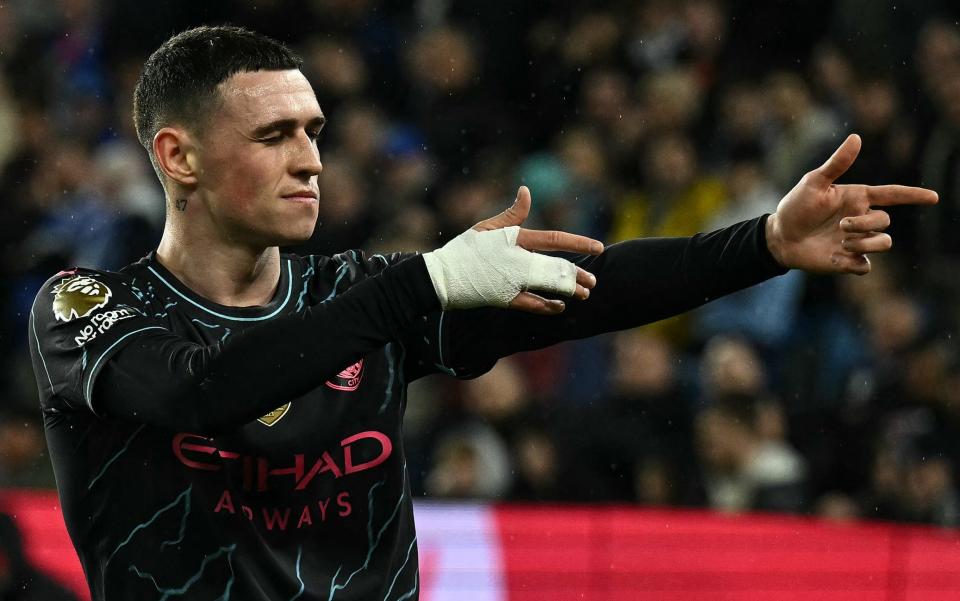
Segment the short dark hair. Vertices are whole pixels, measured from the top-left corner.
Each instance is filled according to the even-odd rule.
[[[282,43],[261,34],[236,26],[200,26],[180,33],[170,38],[151,54],[145,63],[134,93],[134,122],[139,141],[147,150],[158,174],[163,179],[152,148],[152,139],[161,128],[177,121],[197,131],[202,131],[202,125],[210,110],[218,104],[217,86],[235,74],[255,71],[300,69],[303,61]]]

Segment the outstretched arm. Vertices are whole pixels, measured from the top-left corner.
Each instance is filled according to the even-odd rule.
[[[424,337],[412,331],[406,343],[415,348],[425,339],[431,342],[428,348],[422,347],[408,353],[407,375],[411,379],[438,369],[464,378],[485,373],[500,358],[518,352],[542,348],[560,342],[638,326],[687,311],[713,299],[786,272],[766,248],[765,224],[769,218],[765,216],[708,234],[701,234],[688,238],[652,238],[632,240],[609,246],[600,256],[580,258],[578,265],[596,276],[598,282],[586,301],[568,302],[564,311],[553,315],[531,315],[503,309],[483,308],[461,311],[449,311],[435,317]]]
[[[793,268],[822,273],[868,273],[871,268],[867,254],[889,250],[892,240],[884,231],[889,224],[888,213],[871,207],[901,204],[932,204],[938,201],[934,191],[904,186],[837,185],[833,183],[852,165],[860,149],[860,138],[852,134],[821,167],[805,175],[780,203],[776,213],[713,232],[685,238],[635,240],[608,247],[601,256],[578,259],[578,266],[596,276],[596,284],[586,301],[569,303],[561,315],[531,316],[491,308],[447,313],[437,330],[440,368],[463,375],[475,375],[489,369],[498,358],[520,351],[541,348],[558,342],[638,326],[687,311],[715,298],[755,284]],[[419,375],[431,365],[409,365],[412,375]],[[513,217],[521,223],[527,214],[522,211]]]

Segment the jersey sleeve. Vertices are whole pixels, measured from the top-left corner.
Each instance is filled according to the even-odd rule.
[[[294,399],[307,394],[344,368],[396,339],[412,322],[440,306],[423,259],[418,257],[392,264],[348,286],[341,280],[342,292],[329,292],[327,299],[237,332],[228,339],[211,344],[200,344],[171,331],[145,331],[109,358],[92,392],[91,405],[104,416],[210,436],[235,430],[277,407],[277,398]]]
[[[491,369],[501,357],[494,353],[484,352],[464,352],[463,346],[453,338],[467,336],[482,344],[486,335],[495,332],[487,327],[495,327],[505,318],[516,312],[502,309],[484,308],[478,309],[451,311],[437,311],[421,317],[405,331],[401,339],[404,351],[404,371],[405,381],[409,382],[430,374],[441,373],[461,379],[469,379],[482,375]]]
[[[135,284],[121,274],[82,269],[75,269],[55,276],[46,282],[37,295],[29,319],[28,339],[41,402],[44,409],[73,410],[87,408],[94,411],[91,395],[97,376],[112,356],[142,333],[166,330],[160,319],[155,316]]]

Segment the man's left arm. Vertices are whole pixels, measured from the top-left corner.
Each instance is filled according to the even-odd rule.
[[[407,357],[418,362],[407,366],[411,377],[440,370],[461,377],[471,377],[486,372],[500,358],[518,352],[542,348],[560,342],[643,325],[690,310],[711,300],[786,272],[768,251],[765,230],[768,217],[764,216],[710,233],[686,238],[650,238],[633,240],[613,245],[597,256],[586,256],[575,260],[577,265],[595,275],[598,281],[587,300],[567,302],[564,312],[554,315],[537,315],[507,309],[485,308],[446,312],[432,316],[418,327],[422,337],[407,342],[418,350]]]
[[[898,204],[932,204],[938,201],[934,191],[903,186],[834,185],[834,181],[852,165],[860,149],[860,138],[852,134],[822,166],[805,175],[780,203],[775,214],[758,218],[716,231],[687,238],[657,238],[633,240],[608,247],[602,254],[576,260],[578,267],[596,276],[596,284],[586,300],[568,302],[563,313],[548,315],[489,308],[442,312],[417,325],[421,335],[406,338],[416,352],[408,353],[407,369],[411,378],[438,370],[467,378],[487,371],[499,358],[517,352],[542,348],[554,343],[642,325],[693,309],[715,298],[755,284],[793,268],[822,273],[851,273],[863,275],[871,271],[867,254],[889,250],[893,241],[883,231],[890,224],[887,212],[873,208]]]

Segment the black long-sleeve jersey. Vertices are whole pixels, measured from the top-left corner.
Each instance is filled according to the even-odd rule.
[[[416,599],[419,591],[416,536],[401,435],[406,383],[427,373],[442,372],[461,377],[477,376],[511,353],[654,321],[783,272],[767,251],[763,217],[719,231],[690,238],[637,240],[612,246],[599,256],[577,258],[579,264],[597,275],[598,284],[587,302],[570,301],[562,315],[538,316],[494,308],[441,312],[422,257],[348,252],[331,257],[281,256],[281,276],[274,298],[265,306],[236,308],[218,305],[190,291],[151,255],[117,273],[77,269],[56,274],[38,293],[30,318],[30,343],[48,442],[65,518],[95,600],[166,599],[238,601]]]

